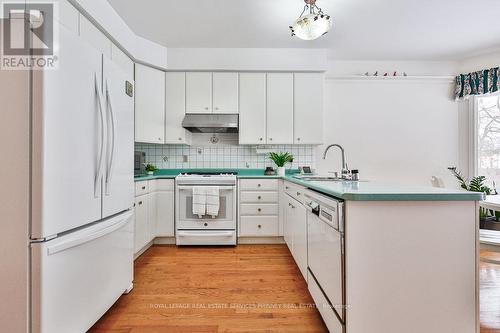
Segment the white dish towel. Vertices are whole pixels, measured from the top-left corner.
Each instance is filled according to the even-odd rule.
[[[209,215],[213,218],[217,217],[219,213],[220,205],[220,196],[219,191],[220,191],[218,186],[207,186],[205,187],[206,195],[206,211],[207,215]]]
[[[196,215],[201,219],[206,212],[206,202],[207,198],[206,191],[206,187],[202,186],[195,186],[192,190],[193,199],[192,202],[192,211],[193,215]]]

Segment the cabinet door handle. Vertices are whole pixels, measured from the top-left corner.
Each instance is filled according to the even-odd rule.
[[[258,196],[258,200],[261,200],[261,196]]]
[[[300,192],[296,192],[296,195],[299,196],[302,194]]]
[[[259,138],[259,141],[263,141],[263,138]]]
[[[297,138],[297,142],[298,141],[302,140],[299,138],[301,137]]]
[[[260,208],[258,208],[257,211],[260,212],[263,210]]]
[[[180,137],[177,139],[180,141],[182,141],[182,138]]]
[[[272,138],[269,138],[270,141],[272,141]]]
[[[144,186],[142,186],[142,190],[145,190],[146,187]]]
[[[162,141],[160,137],[157,139],[160,141]]]
[[[209,110],[209,108],[207,107],[203,108],[206,110]]]
[[[287,204],[291,207],[292,207],[292,204],[290,203]]]
[[[285,189],[288,190],[290,188],[287,186],[285,186]]]
[[[139,201],[138,204],[141,205],[144,203],[141,201]]]

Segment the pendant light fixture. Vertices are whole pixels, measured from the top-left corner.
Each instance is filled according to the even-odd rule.
[[[328,15],[323,13],[321,8],[316,6],[316,0],[303,0],[306,4],[300,16],[290,27],[292,36],[296,36],[301,39],[306,40],[314,40],[327,33],[332,25],[331,17]]]

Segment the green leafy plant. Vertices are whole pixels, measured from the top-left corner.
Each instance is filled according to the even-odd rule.
[[[475,176],[469,181],[463,177],[462,173],[455,167],[448,168],[459,182],[460,186],[464,189],[471,192],[480,192],[489,195],[492,193],[492,189],[485,185],[486,180],[486,176]]]
[[[281,153],[270,152],[269,155],[269,159],[273,161],[277,166],[278,167],[284,167],[286,163],[290,163],[293,162],[294,158],[291,154],[287,152]]]
[[[455,167],[448,168],[455,177],[459,182],[460,186],[464,189],[471,192],[479,192],[488,195],[492,194],[493,190],[485,184],[486,180],[486,176],[476,176],[470,179],[470,181],[464,177],[460,171]],[[484,208],[480,208],[480,217],[485,218],[489,216],[489,213],[496,215],[496,212],[490,211]]]
[[[148,172],[154,172],[158,170],[158,168],[154,165],[149,163],[145,165],[145,171]]]

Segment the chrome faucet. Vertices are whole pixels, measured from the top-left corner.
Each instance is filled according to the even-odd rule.
[[[348,179],[349,177],[350,171],[349,171],[345,156],[345,151],[343,147],[341,145],[337,144],[332,144],[328,146],[327,147],[324,152],[323,156],[323,160],[325,160],[328,152],[330,148],[335,147],[339,148],[341,152],[342,164],[342,172],[341,170],[342,178],[344,179]]]

